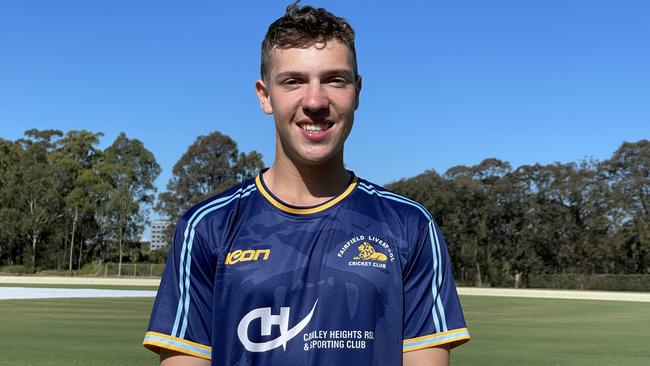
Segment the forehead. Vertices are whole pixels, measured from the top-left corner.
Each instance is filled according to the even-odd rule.
[[[354,60],[352,52],[348,47],[336,39],[331,39],[326,44],[318,43],[306,48],[290,48],[284,49],[274,48],[270,55],[270,76],[272,77],[280,73],[293,72],[307,73],[322,72],[330,70],[348,70],[353,73],[354,67]]]

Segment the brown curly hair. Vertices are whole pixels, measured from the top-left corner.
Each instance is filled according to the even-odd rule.
[[[271,54],[274,48],[284,49],[291,48],[307,48],[316,44],[320,47],[325,47],[327,42],[332,39],[337,39],[351,50],[354,63],[354,76],[357,77],[357,62],[354,42],[355,36],[354,31],[350,25],[345,19],[336,16],[323,8],[314,8],[310,6],[300,6],[298,0],[287,7],[285,14],[270,25],[262,44],[261,59],[261,78],[265,80],[269,69]]]

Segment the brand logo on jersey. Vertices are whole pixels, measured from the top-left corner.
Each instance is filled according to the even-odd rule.
[[[364,242],[356,248],[360,251],[358,255],[352,259],[370,260],[384,262],[387,260],[387,256],[383,253],[377,252],[373,246],[367,242]]]
[[[307,326],[311,319],[315,310],[318,301],[317,299],[308,315],[290,329],[289,327],[290,307],[280,307],[280,315],[272,315],[270,307],[254,309],[244,316],[239,323],[237,330],[238,337],[240,341],[249,352],[264,352],[272,350],[281,346],[286,350],[286,343],[297,335]],[[261,322],[261,336],[270,336],[273,325],[279,325],[280,336],[272,340],[264,342],[252,342],[248,337],[248,330],[251,323],[259,318]]]
[[[266,261],[269,257],[271,252],[270,249],[259,249],[257,250],[250,249],[246,250],[236,250],[228,253],[226,257],[225,264],[228,265],[232,265],[241,262],[256,261],[260,259]]]

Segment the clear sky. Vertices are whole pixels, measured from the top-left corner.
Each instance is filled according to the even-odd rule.
[[[354,129],[346,147],[346,165],[362,177],[382,184],[431,169],[441,172],[454,165],[473,165],[488,157],[496,157],[517,166],[525,164],[577,161],[585,156],[606,160],[622,142],[650,138],[650,0],[449,1],[315,1],[302,3],[323,6],[350,21],[356,31],[359,69],[365,81]],[[130,137],[140,139],[155,155],[164,170],[156,184],[162,192],[171,174],[171,168],[197,136],[217,130],[234,138],[242,151],[258,150],[268,166],[273,161],[274,133],[272,118],[261,113],[252,87],[259,73],[259,46],[269,24],[283,14],[287,1],[268,1],[56,0],[0,1],[0,137],[15,140],[30,128],[82,129],[105,132],[101,147],[109,145],[121,130]]]

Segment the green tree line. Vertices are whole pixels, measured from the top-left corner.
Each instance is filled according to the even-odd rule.
[[[137,242],[147,220],[148,208],[153,204],[155,189],[153,183],[161,170],[153,155],[138,139],[130,139],[122,132],[110,146],[103,150],[96,148],[103,134],[75,130],[64,133],[58,130],[32,130],[25,131],[25,137],[14,141],[0,139],[0,264],[27,266],[33,272],[39,269],[69,270],[91,261],[122,261],[130,244]]]
[[[445,235],[453,261],[454,274],[463,283],[479,286],[527,286],[529,278],[538,275],[573,274],[650,274],[650,141],[642,140],[634,143],[624,143],[605,161],[587,160],[576,163],[539,165],[526,165],[513,169],[509,163],[494,158],[485,160],[474,166],[458,166],[448,169],[442,176],[434,171],[427,171],[417,176],[388,184],[387,188],[420,202],[432,212]]]
[[[160,173],[160,167],[152,153],[137,139],[132,139],[121,133],[110,146],[102,150],[97,147],[103,134],[86,131],[32,130],[25,131],[25,136],[15,141],[0,139],[0,265],[15,265],[32,272],[43,270],[74,271],[86,264],[117,262],[120,275],[123,259],[131,262],[148,261],[163,262],[166,253],[151,253],[139,243],[142,233],[149,220],[150,209],[154,208],[173,223],[190,206],[243,180],[255,176],[262,166],[261,155],[254,151],[248,154],[240,153],[235,142],[227,136],[214,132],[206,136],[199,136],[175,165],[167,191],[160,194],[155,207],[156,189],[153,183]]]
[[[385,185],[391,190],[419,201],[431,211],[444,232],[453,261],[454,274],[462,283],[483,286],[527,286],[530,278],[539,275],[570,274],[650,274],[650,141],[644,140],[633,143],[624,143],[605,161],[587,160],[576,163],[520,166],[514,170],[508,162],[491,158],[473,166],[455,166],[440,174],[430,171]],[[174,166],[166,190],[157,196],[154,181],[161,171],[154,156],[140,141],[121,134],[104,150],[97,148],[102,134],[86,131],[28,130],[24,137],[13,141],[0,139],[0,265],[20,265],[35,271],[40,269],[73,270],[90,263],[155,260],[163,261],[164,252],[156,256],[142,249],[139,241],[152,208],[170,221],[169,238],[178,217],[192,205],[237,183],[255,176],[263,166],[261,154],[240,152],[235,141],[219,132],[197,137]]]

